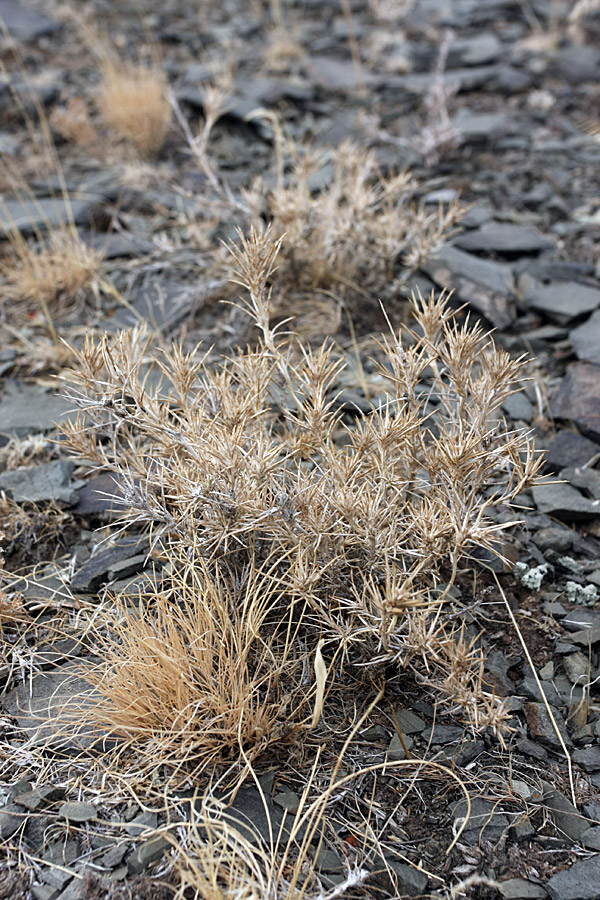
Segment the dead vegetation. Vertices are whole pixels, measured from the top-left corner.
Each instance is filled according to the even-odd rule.
[[[166,78],[161,69],[151,64],[135,64],[107,58],[102,65],[102,78],[98,94],[98,107],[105,121],[114,129],[118,136],[130,142],[142,157],[149,158],[156,156],[162,147],[168,131],[171,117],[171,109],[168,98]]]
[[[516,387],[521,366],[474,325],[456,323],[445,296],[414,299],[415,331],[389,334],[379,342],[377,367],[387,387],[374,410],[347,428],[336,396],[336,382],[345,364],[327,343],[314,350],[271,326],[269,299],[281,242],[269,230],[243,238],[232,250],[239,282],[246,289],[240,303],[255,321],[261,338],[258,347],[215,365],[178,347],[152,355],[149,341],[140,331],[85,342],[70,376],[70,399],[81,409],[77,420],[63,429],[70,452],[118,475],[129,505],[126,522],[151,529],[155,550],[168,561],[169,576],[165,585],[116,630],[120,640],[102,647],[107,667],[100,683],[104,698],[98,714],[128,733],[181,742],[188,763],[265,742],[281,733],[281,714],[290,726],[297,686],[288,685],[298,659],[315,668],[314,710],[345,666],[409,665],[477,730],[490,726],[501,736],[507,713],[482,683],[482,655],[444,615],[445,603],[460,564],[474,548],[494,549],[505,528],[486,516],[494,506],[506,505],[534,479],[538,466],[529,437],[509,430],[498,413],[500,404]],[[199,708],[208,722],[191,743],[187,738],[190,722],[196,732]],[[152,366],[162,377],[147,382]]]

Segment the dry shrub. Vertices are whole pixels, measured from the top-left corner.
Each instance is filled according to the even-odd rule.
[[[98,97],[98,107],[105,121],[123,138],[130,142],[143,157],[153,157],[160,152],[168,131],[171,117],[171,109],[168,97],[165,73],[155,65],[124,63],[108,57],[102,65],[102,77]]]
[[[329,687],[337,669],[349,663],[370,666],[383,662],[407,665],[441,689],[442,697],[477,728],[491,725],[501,731],[506,713],[482,684],[482,656],[443,617],[448,591],[439,585],[454,582],[459,565],[475,547],[493,550],[507,527],[487,515],[496,506],[509,504],[533,479],[539,467],[528,435],[511,431],[499,414],[500,404],[516,388],[522,364],[494,345],[480,327],[456,322],[444,296],[413,300],[416,331],[385,336],[378,345],[378,369],[388,388],[384,400],[353,427],[344,426],[336,397],[338,378],[345,364],[327,343],[315,350],[289,336],[283,339],[271,325],[269,299],[280,243],[269,232],[252,234],[233,250],[238,280],[248,293],[240,302],[261,332],[259,346],[213,367],[197,353],[185,354],[179,346],[155,355],[139,330],[85,341],[69,378],[76,388],[68,395],[80,409],[77,421],[63,427],[72,453],[118,475],[130,509],[124,520],[150,527],[158,553],[162,549],[175,571],[227,564],[232,585],[242,572],[277,562],[277,576],[285,587],[269,621],[270,630],[285,621],[296,653],[316,660],[323,647]],[[182,616],[172,600],[162,602],[157,614],[168,639],[179,629],[207,631],[208,613],[188,607]],[[265,655],[255,669],[244,661],[237,688],[244,694],[254,678],[263,685]],[[236,661],[219,660],[213,676],[219,685]],[[148,379],[149,365],[157,368],[163,377]],[[123,724],[132,721],[128,694]],[[232,707],[235,719],[239,695],[233,692]]]
[[[298,148],[284,138],[275,119],[268,115],[278,131],[279,172],[276,186],[271,191],[258,181],[247,197],[249,208],[254,210],[253,226],[260,229],[259,212],[266,208],[274,238],[286,235],[279,260],[278,290],[296,294],[302,291],[327,290],[346,296],[352,291],[386,297],[406,281],[438,245],[450,235],[460,216],[461,208],[455,201],[446,208],[429,211],[413,202],[416,184],[407,172],[385,176],[379,172],[373,153],[347,141],[334,150],[320,151]],[[288,178],[283,177],[286,166],[290,169]],[[321,188],[315,191],[316,178]]]

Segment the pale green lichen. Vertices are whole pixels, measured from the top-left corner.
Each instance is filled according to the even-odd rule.
[[[570,601],[583,605],[591,606],[596,604],[598,596],[598,591],[596,587],[590,584],[585,587],[572,581],[566,583],[565,589],[567,597]]]
[[[542,564],[534,568],[529,568],[525,563],[517,562],[514,568],[514,572],[517,579],[528,589],[536,591],[540,589],[543,580],[549,569],[548,564]]]

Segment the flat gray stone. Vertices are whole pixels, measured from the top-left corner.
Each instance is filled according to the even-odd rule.
[[[554,242],[533,226],[491,221],[474,230],[462,234],[455,238],[453,242],[455,246],[467,251],[506,254],[522,254],[536,252],[552,247]]]
[[[462,835],[461,841],[466,844],[476,844],[482,841],[489,841],[493,843],[499,840],[508,828],[510,823],[507,817],[499,808],[497,804],[480,797],[474,797],[471,804],[471,814],[465,830]],[[465,800],[460,800],[453,808],[456,828],[460,824],[459,820],[465,816],[467,811],[467,805]]]
[[[467,66],[485,65],[496,62],[502,54],[502,44],[493,32],[483,32],[472,37],[455,40],[451,43],[448,56],[448,66],[452,67],[456,64]]]
[[[125,535],[115,544],[100,550],[92,556],[75,572],[71,581],[71,589],[76,592],[93,593],[111,579],[111,570],[117,570],[119,565],[127,561],[135,560],[134,571],[139,571],[143,566],[145,555],[149,550],[149,537]],[[125,566],[123,571],[128,570],[131,575],[131,566]]]
[[[22,809],[12,803],[7,806],[0,809],[0,839],[7,840],[14,835],[28,815]]]
[[[588,320],[578,327],[570,332],[570,338],[572,346],[579,360],[600,364],[600,311],[598,308]],[[596,292],[600,295],[600,291]]]
[[[7,496],[20,503],[27,502],[37,504],[52,501],[62,506],[73,506],[78,500],[78,489],[72,485],[71,478],[75,465],[71,460],[56,460],[44,465],[12,470],[0,474],[0,490],[6,492]]]
[[[465,108],[460,110],[452,119],[452,125],[460,134],[464,142],[486,142],[513,132],[514,127],[509,116],[502,112],[480,113]]]
[[[272,801],[265,795],[264,800],[257,788],[253,787],[239,789],[231,804],[227,806],[224,813],[239,833],[252,844],[263,843],[270,846],[273,839],[275,846],[279,840],[280,846],[285,846],[290,840],[290,831],[295,817],[289,812],[284,813],[283,809]],[[295,838],[301,840],[306,830],[306,826],[302,826]]]
[[[59,816],[70,822],[83,823],[98,818],[96,809],[91,803],[78,801],[72,802],[64,802],[58,811]]]
[[[570,282],[566,281],[548,285],[533,281],[530,286],[524,288],[523,292],[524,298],[529,308],[542,313],[558,323],[566,323],[574,319],[590,313],[600,308],[600,290],[596,288],[577,282]]]
[[[558,750],[562,749],[562,745],[557,735],[550,717],[543,702],[536,703],[524,703],[523,709],[527,722],[530,737]],[[571,746],[571,740],[568,734],[563,720],[557,708],[552,713],[557,727],[567,747]]]
[[[585,772],[595,772],[600,770],[600,746],[596,744],[591,746],[575,750],[572,754],[573,761],[582,768]]]
[[[600,445],[568,429],[561,429],[543,450],[546,466],[557,472],[566,467],[582,467],[600,451]]]
[[[579,842],[583,834],[589,827],[589,820],[573,805],[571,801],[549,783],[542,781],[541,783],[544,790],[543,801],[544,805],[550,812],[555,825],[560,834],[575,843]]]
[[[512,324],[515,318],[514,297],[514,282],[511,267],[505,264],[479,258],[455,247],[445,246],[431,255],[421,268],[439,287],[454,290],[458,300],[468,303],[478,312],[483,315],[496,327],[505,328]]]
[[[73,511],[78,515],[96,517],[111,521],[127,508],[115,474],[104,472],[86,479],[78,492],[77,502]]]
[[[21,438],[33,433],[49,432],[55,430],[56,425],[66,421],[72,408],[71,402],[45,390],[42,386],[11,381],[5,383],[4,393],[0,405],[0,434]]]
[[[42,231],[51,231],[66,225],[82,225],[102,230],[108,223],[109,219],[98,196],[92,195],[88,197],[71,197],[67,204],[61,196],[32,198],[24,197],[5,197],[0,204],[0,237],[5,237],[16,229],[27,237],[34,236]]]
[[[570,868],[556,874],[545,884],[547,890],[553,900],[597,900],[599,895],[600,875],[600,854],[587,859],[575,862]]]
[[[42,37],[50,35],[58,31],[61,27],[60,23],[40,14],[23,3],[15,0],[0,0],[0,20],[10,35],[24,42],[30,42]]]
[[[600,851],[600,826],[594,826],[589,828],[582,834],[580,839],[582,844],[588,849]]]
[[[588,608],[575,608],[566,615],[561,622],[562,626],[570,632],[577,632],[586,629],[600,628],[600,610]]]
[[[561,483],[535,485],[532,489],[533,500],[539,512],[551,515],[564,521],[591,521],[600,515],[600,502],[588,499],[575,488],[568,484]]]
[[[17,805],[25,808],[32,812],[36,812],[46,807],[57,800],[64,798],[64,789],[51,785],[41,785],[30,791],[17,796],[14,801]]]
[[[100,696],[81,676],[86,667],[91,667],[99,663],[97,658],[87,658],[77,662],[66,663],[47,673],[36,675],[32,680],[20,685],[7,695],[5,702],[7,712],[16,718],[19,729],[25,733],[31,746],[66,753],[77,752],[83,749],[102,748],[113,741],[85,722],[84,714]]]
[[[546,891],[543,886],[521,878],[512,878],[500,883],[500,892],[505,900],[537,900],[548,896]]]
[[[127,860],[127,869],[130,875],[138,875],[159,859],[170,849],[171,845],[167,838],[161,835],[159,835],[146,841],[138,846]]]
[[[600,367],[587,363],[580,362],[570,365],[560,387],[551,404],[551,413],[554,418],[573,422],[584,435],[588,436],[593,440],[600,440]]]
[[[394,718],[397,725],[403,735],[415,734],[420,733],[428,726],[424,720],[409,709],[399,709],[394,711]]]
[[[156,829],[158,824],[158,813],[150,811],[146,811],[141,813],[124,826],[124,831],[128,834],[135,837],[144,833],[150,830]]]

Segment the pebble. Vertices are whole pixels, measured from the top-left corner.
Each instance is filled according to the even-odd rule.
[[[63,803],[58,812],[58,815],[70,822],[83,823],[98,818],[96,809],[91,803],[78,801]]]
[[[159,835],[144,842],[135,848],[134,852],[127,858],[127,869],[130,875],[137,875],[141,873],[153,863],[159,860],[171,846],[167,838],[161,835]]]

